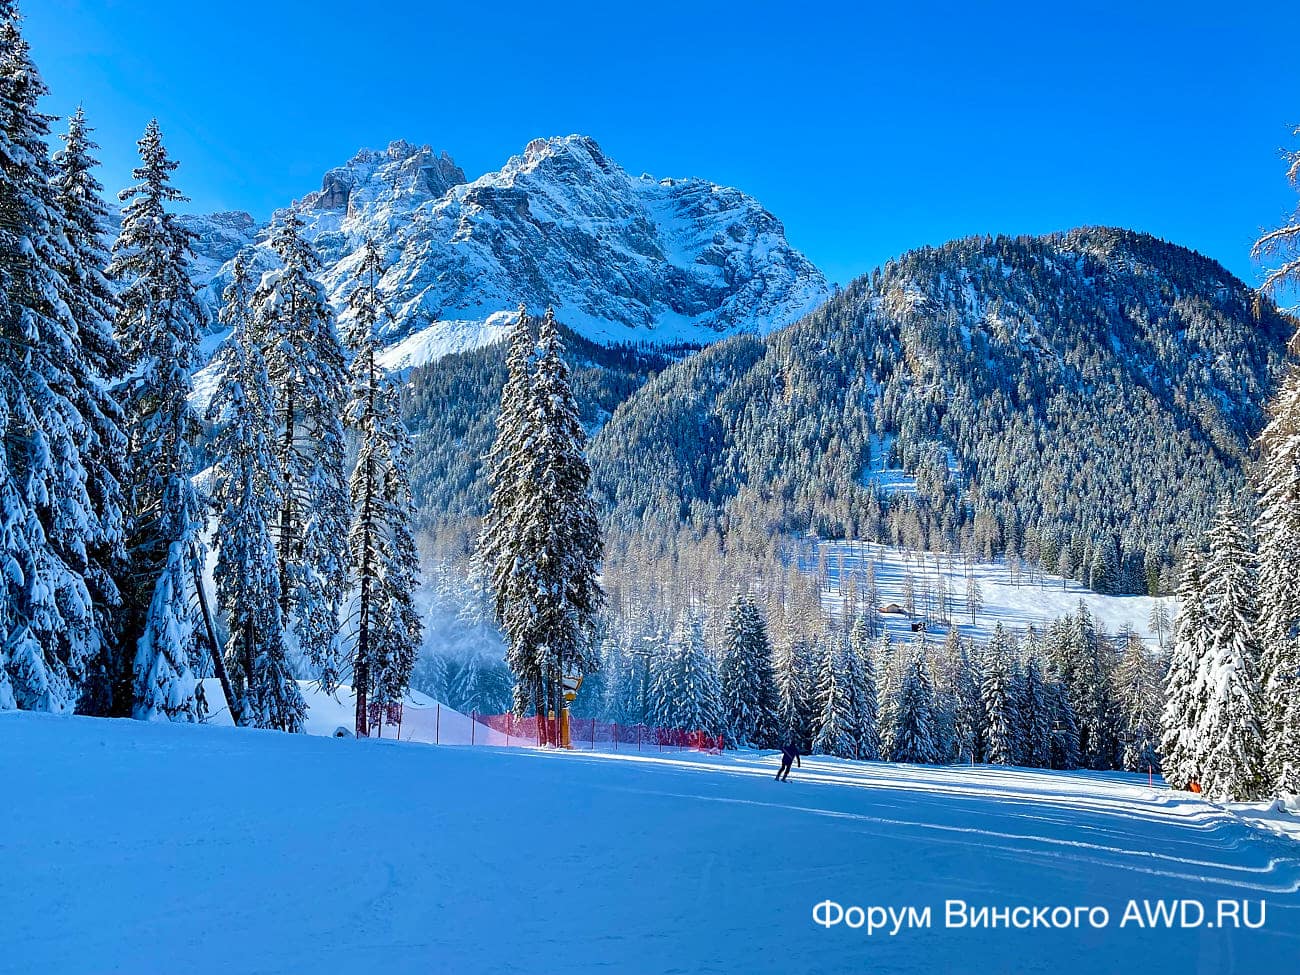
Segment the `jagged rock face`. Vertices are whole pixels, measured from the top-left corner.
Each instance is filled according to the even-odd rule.
[[[229,211],[203,215],[181,215],[178,222],[197,235],[194,245],[197,275],[202,279],[213,276],[242,249],[251,245],[255,240],[260,226],[251,214],[240,211]]]
[[[368,238],[379,244],[390,267],[384,283],[395,299],[396,318],[387,337],[394,346],[393,362],[406,365],[495,339],[521,301],[537,312],[552,304],[560,320],[595,341],[707,342],[735,332],[767,333],[818,307],[831,293],[823,275],[786,241],[781,222],[742,192],[697,179],[675,180],[629,176],[588,137],[537,139],[499,170],[469,182],[448,155],[397,141],[382,153],[366,150],[324,176],[321,189],[288,207],[302,219],[325,263],[324,283],[341,309],[360,250]],[[238,250],[222,214],[208,218],[199,247],[204,257]],[[215,308],[229,267],[216,271],[206,298]],[[271,267],[276,259],[262,244],[257,266]],[[264,226],[244,235],[244,242],[265,237]]]

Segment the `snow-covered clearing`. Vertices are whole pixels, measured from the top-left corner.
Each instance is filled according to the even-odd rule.
[[[823,596],[827,607],[836,610],[840,604],[840,586],[856,576],[860,593],[865,592],[867,567],[874,564],[880,605],[904,604],[905,580],[911,576],[917,617],[925,615],[924,590],[928,588],[932,607],[936,605],[942,585],[945,581],[950,595],[949,611],[953,622],[964,634],[987,641],[997,621],[1014,631],[1032,624],[1042,630],[1049,622],[1076,612],[1081,599],[1095,620],[1113,635],[1127,624],[1153,648],[1157,638],[1150,625],[1151,610],[1157,602],[1163,603],[1171,619],[1176,615],[1177,602],[1172,598],[1103,595],[1056,575],[1034,572],[1033,582],[1027,567],[1014,576],[1006,561],[967,564],[958,556],[916,552],[869,542],[850,541],[816,542],[815,554],[800,561],[804,571],[817,571],[823,562],[829,589]],[[968,571],[978,583],[983,605],[972,622],[966,604]],[[885,613],[881,618],[894,636],[911,636],[910,618]],[[941,626],[936,631],[941,639],[946,629]]]
[[[446,747],[7,712],[0,715],[0,776],[5,824],[0,839],[0,973],[222,973],[566,973],[1131,972],[1172,969],[1223,973],[1271,970],[1300,952],[1300,844],[1229,812],[1127,775],[952,767],[928,768],[807,759],[788,784],[776,784],[772,755],[618,755]],[[1195,900],[1215,919],[1219,898],[1267,902],[1262,929],[1119,927],[1130,898]],[[1106,929],[946,928],[945,899],[980,907],[1102,906],[1111,913]],[[930,928],[874,932],[813,924],[812,907],[826,898],[848,905],[931,908]]]

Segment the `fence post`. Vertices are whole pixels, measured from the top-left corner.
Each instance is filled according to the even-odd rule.
[[[637,749],[639,753],[641,748],[643,725],[639,724],[637,727]]]
[[[596,726],[596,720],[593,716],[591,727],[591,749],[594,753],[595,748]]]
[[[440,744],[440,702],[436,703],[435,722],[435,744]]]
[[[613,725],[613,751],[617,753],[618,735],[618,726],[616,722]]]
[[[476,710],[472,710],[471,715],[471,745],[475,745],[475,734],[476,730],[475,725],[477,724],[476,715]]]

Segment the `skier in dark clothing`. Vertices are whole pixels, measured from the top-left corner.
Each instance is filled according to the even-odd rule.
[[[776,781],[784,781],[788,780],[792,764],[798,764],[801,768],[801,764],[799,760],[800,754],[797,748],[792,744],[787,744],[782,747],[782,759],[780,768],[776,776]]]

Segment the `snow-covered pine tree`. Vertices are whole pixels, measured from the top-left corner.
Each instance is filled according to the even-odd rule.
[[[92,680],[90,710],[106,705],[104,628],[116,594],[109,567],[121,557],[121,500],[114,470],[102,467],[104,451],[123,449],[118,414],[103,387],[118,359],[103,316],[112,307],[91,303],[95,288],[104,285],[96,264],[103,258],[99,242],[84,248],[83,231],[94,215],[61,196],[65,172],[71,176],[70,192],[84,188],[93,177],[70,169],[93,164],[89,156],[52,165],[46,140],[52,120],[37,108],[46,90],[23,37],[15,4],[0,2],[0,319],[6,341],[0,359],[0,564],[4,565],[0,597],[0,705],[65,712],[79,705],[90,669]]]
[[[1022,753],[1021,764],[1035,768],[1051,768],[1052,728],[1053,721],[1048,689],[1045,685],[1036,652],[1028,656],[1025,666],[1020,705]]]
[[[911,653],[905,666],[899,691],[889,757],[891,761],[919,764],[936,764],[940,759],[940,751],[933,735],[933,690],[923,653],[917,649]]]
[[[512,647],[529,648],[535,661],[516,673],[516,680],[541,681],[534,689],[536,710],[561,711],[564,677],[583,675],[599,664],[589,645],[593,628],[606,598],[597,578],[603,549],[601,530],[590,488],[591,472],[585,454],[586,440],[563,355],[563,343],[552,310],[548,308],[539,327],[535,368],[529,393],[524,430],[524,456],[511,516],[516,534],[507,585],[503,628]]]
[[[810,670],[809,665],[812,655],[809,642],[802,640],[794,640],[779,646],[774,654],[774,673],[778,704],[778,744],[792,743],[800,749],[806,749],[810,745],[815,717],[815,694],[816,672]]]
[[[1258,716],[1259,690],[1256,677],[1258,613],[1252,574],[1253,560],[1241,512],[1231,501],[1222,505],[1207,536],[1210,547],[1202,578],[1210,619],[1207,651],[1200,664],[1201,719],[1196,731],[1206,747],[1201,784],[1209,798],[1224,800],[1246,800],[1258,797],[1265,789],[1263,738]]]
[[[883,758],[890,759],[892,755],[897,724],[898,704],[906,658],[893,643],[891,633],[886,629],[878,641],[874,652],[876,661],[878,713],[878,735],[880,743],[880,753]]]
[[[754,746],[773,747],[776,737],[777,694],[772,668],[772,651],[761,612],[755,601],[747,595],[737,592],[728,609],[724,630],[723,650],[720,671],[727,739],[730,747]]]
[[[1260,674],[1263,688],[1261,719],[1265,733],[1267,773],[1274,791],[1300,794],[1300,554],[1300,448],[1300,367],[1291,365],[1271,406],[1271,418],[1260,439],[1261,460],[1258,477],[1259,512],[1255,526],[1258,543],[1259,635],[1261,646]]]
[[[986,721],[981,692],[983,676],[967,644],[958,637],[953,666],[953,753],[954,761],[973,764],[984,760],[986,748]],[[950,632],[956,636],[958,631],[954,629]]]
[[[1055,664],[1049,661],[1044,674],[1045,687],[1052,724],[1051,737],[1051,769],[1070,770],[1078,768],[1081,762],[1078,727],[1068,693],[1060,673]]]
[[[1120,714],[1120,734],[1122,745],[1121,766],[1129,772],[1145,772],[1160,769],[1158,745],[1162,707],[1162,681],[1157,660],[1145,650],[1141,640],[1131,628],[1121,634],[1124,649],[1116,674],[1117,697]]]
[[[824,641],[818,681],[817,694],[819,710],[812,747],[814,753],[846,758],[856,758],[860,733],[857,727],[849,660],[851,650],[840,637],[831,637]]]
[[[1260,438],[1259,513],[1256,528],[1259,552],[1260,638],[1262,643],[1261,676],[1264,690],[1262,716],[1266,740],[1266,769],[1274,791],[1300,795],[1300,560],[1295,556],[1300,549],[1300,367],[1291,365],[1271,406],[1271,420]],[[1300,281],[1300,204],[1283,226],[1261,236],[1252,253],[1258,259],[1278,260],[1270,270],[1264,288],[1280,295]],[[1300,193],[1300,149],[1286,153],[1288,182]],[[1300,348],[1300,333],[1296,334],[1291,349]]]
[[[350,315],[345,324],[345,337],[352,354],[352,392],[345,416],[358,436],[358,456],[350,484],[351,524],[348,536],[351,576],[356,593],[348,619],[353,639],[351,655],[356,705],[356,734],[368,735],[367,704],[387,705],[400,700],[407,688],[420,643],[421,627],[412,599],[419,568],[411,527],[414,515],[407,469],[411,441],[398,407],[397,392],[378,360],[381,330],[392,317],[379,286],[385,270],[374,242],[368,242],[357,270],[357,283],[349,298]]]
[[[199,332],[204,316],[187,269],[193,237],[167,208],[186,199],[170,182],[177,165],[166,152],[157,120],[152,120],[139,143],[141,164],[133,174],[138,183],[118,193],[124,204],[121,226],[107,274],[118,283],[119,307],[114,331],[126,357],[129,372],[116,389],[126,420],[132,471],[129,487],[127,549],[132,585],[126,593],[124,645],[134,647],[134,715],[144,719],[196,720],[194,671],[202,666],[203,625],[197,600],[205,552],[201,541],[202,513],[191,478],[195,472],[192,444],[199,436],[199,422],[190,405],[191,375],[197,361]]]
[[[711,735],[719,734],[723,728],[724,720],[718,674],[705,646],[701,620],[693,614],[688,612],[682,614],[665,651],[652,662],[651,696],[653,721],[656,725],[666,728],[677,728],[690,732],[701,731]]]
[[[485,459],[490,499],[481,527],[475,559],[476,572],[491,593],[495,619],[505,631],[514,571],[518,557],[521,484],[531,458],[526,432],[532,388],[532,365],[536,347],[533,323],[521,304],[506,347],[507,375],[496,420],[496,439]],[[535,648],[524,642],[525,633],[512,634],[507,631],[507,663],[514,676],[514,709],[521,718],[528,708],[535,707],[539,718],[544,715],[543,686]]]
[[[879,707],[874,658],[874,640],[870,618],[871,609],[869,604],[863,613],[857,617],[849,637],[849,673],[854,715],[853,722],[858,734],[855,757],[862,760],[877,761],[882,755],[879,728]]]
[[[271,244],[282,265],[263,274],[254,296],[254,331],[265,356],[276,421],[277,462],[284,487],[284,502],[274,531],[280,576],[280,595],[291,665],[305,670],[331,691],[340,680],[339,613],[347,582],[348,494],[344,466],[345,447],[342,420],[347,388],[346,360],[325,290],[317,278],[322,263],[304,234],[301,219],[291,213],[272,231]]]
[[[981,693],[981,698],[987,723],[987,763],[995,765],[1012,765],[1016,763],[1019,743],[1018,726],[1022,723],[1012,681],[1010,641],[1000,621],[996,626],[987,651]]]
[[[284,503],[284,486],[276,460],[275,425],[265,359],[253,336],[251,300],[253,286],[244,253],[235,257],[230,283],[224,291],[220,322],[232,331],[218,358],[219,383],[208,412],[218,431],[213,446],[213,503],[217,516],[214,540],[217,556],[214,572],[218,605],[225,615],[228,635],[225,651],[226,666],[235,699],[230,703],[240,724],[296,732],[301,731],[306,708],[286,658],[284,624],[280,602],[280,571],[272,531]]]
[[[54,154],[53,186],[56,204],[63,217],[70,261],[63,271],[69,286],[69,309],[77,327],[77,344],[73,355],[63,358],[71,398],[86,423],[88,436],[82,449],[86,476],[86,493],[92,503],[97,529],[95,537],[85,540],[85,579],[91,595],[98,651],[90,662],[78,709],[95,715],[129,714],[131,705],[130,669],[116,640],[121,597],[120,583],[125,567],[124,531],[125,436],[121,411],[111,392],[110,383],[120,378],[126,365],[112,332],[118,301],[102,271],[110,261],[106,244],[110,216],[101,195],[103,187],[93,173],[98,163],[84,112],[79,106],[61,137],[63,148]]]
[[[1071,705],[1079,726],[1081,755],[1085,766],[1096,769],[1106,769],[1114,766],[1117,751],[1114,722],[1113,677],[1116,653],[1110,642],[1098,629],[1086,604],[1080,599],[1075,613],[1068,616],[1051,631],[1051,650],[1071,698]]]
[[[1199,731],[1204,712],[1203,689],[1201,685],[1202,665],[1207,656],[1210,642],[1210,617],[1205,601],[1202,577],[1203,554],[1190,551],[1185,557],[1178,592],[1179,611],[1176,619],[1165,681],[1165,703],[1162,714],[1160,751],[1164,778],[1174,789],[1185,789],[1201,779],[1206,757],[1205,743]]]

